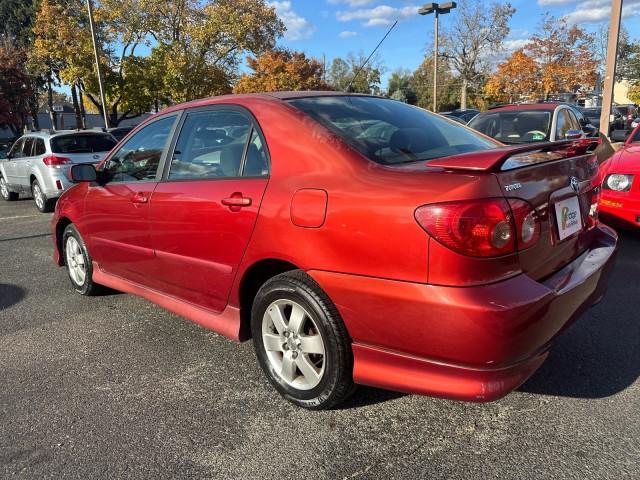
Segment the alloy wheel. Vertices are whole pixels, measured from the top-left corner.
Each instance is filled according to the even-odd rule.
[[[287,384],[299,390],[310,390],[319,384],[323,377],[326,365],[324,341],[312,316],[297,302],[287,299],[281,299],[271,303],[264,313],[262,324],[262,340],[270,365],[280,378]]]
[[[85,259],[80,245],[76,238],[69,236],[66,241],[65,250],[67,264],[71,278],[77,286],[81,286],[84,284],[86,276],[86,270]]]
[[[2,177],[0,177],[0,193],[5,200],[9,197],[9,193],[7,185],[5,179]]]
[[[41,190],[38,183],[36,181],[33,185],[33,194],[35,202],[37,206],[40,210],[44,210],[44,203],[45,201]]]

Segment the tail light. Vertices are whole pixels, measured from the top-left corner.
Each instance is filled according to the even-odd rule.
[[[50,155],[43,158],[44,164],[51,167],[59,167],[65,165],[71,164],[72,162],[70,158],[53,155]]]
[[[540,220],[532,206],[523,200],[497,198],[426,205],[418,208],[415,213],[416,220],[432,237],[452,250],[465,255],[477,257],[495,257],[505,255],[531,246],[540,238]]]

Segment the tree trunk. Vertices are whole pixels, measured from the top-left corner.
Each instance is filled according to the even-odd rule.
[[[54,130],[58,130],[57,117],[57,113],[53,111],[53,95],[52,86],[51,69],[47,74],[48,101],[49,113],[51,121],[52,127]]]
[[[75,83],[71,85],[72,100],[74,109],[75,117],[76,129],[82,129],[82,124],[81,113],[76,89],[76,85]]]
[[[35,87],[34,92],[29,100],[29,106],[30,112],[32,119],[32,128],[35,130],[40,130],[38,115],[38,105],[37,96],[35,93]]]
[[[467,79],[463,76],[462,80],[460,109],[464,111],[467,107],[467,94],[468,84]]]
[[[83,129],[86,128],[86,115],[84,103],[84,96],[82,91],[82,87],[78,83],[78,91],[79,101],[81,116],[81,125]]]

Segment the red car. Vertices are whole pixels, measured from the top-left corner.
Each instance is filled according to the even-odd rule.
[[[611,220],[615,223],[636,228],[640,226],[640,126],[637,126],[629,136],[621,149],[601,165],[601,174],[603,179],[601,200],[599,206],[605,220]]]
[[[52,223],[56,263],[67,266],[72,285],[79,294],[93,295],[101,285],[140,296],[237,341],[252,338],[260,365],[275,388],[292,403],[309,408],[329,408],[344,400],[359,384],[469,401],[490,401],[503,396],[525,381],[544,361],[554,337],[603,296],[617,246],[616,233],[596,219],[598,161],[575,142],[506,147],[466,127],[404,103],[378,97],[330,93],[300,92],[217,97],[172,107],[146,121],[127,136],[96,169],[90,165],[73,166],[72,176],[79,184],[60,197]]]

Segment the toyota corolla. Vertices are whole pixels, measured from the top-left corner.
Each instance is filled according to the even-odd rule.
[[[507,147],[464,126],[405,103],[377,97],[335,93],[301,92],[217,97],[171,107],[138,126],[98,165],[74,165],[71,174],[77,185],[61,195],[52,222],[55,262],[66,267],[74,290],[88,296],[106,287],[138,295],[234,340],[253,340],[258,361],[270,383],[288,400],[307,409],[330,408],[345,400],[358,384],[468,401],[490,401],[509,393],[527,379],[543,362],[555,337],[604,294],[616,250],[616,233],[598,221],[598,163],[587,144],[569,141]]]

